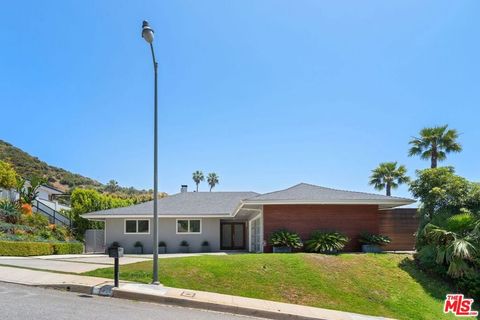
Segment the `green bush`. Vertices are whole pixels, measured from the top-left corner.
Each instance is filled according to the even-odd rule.
[[[83,244],[78,242],[60,242],[56,243],[52,243],[53,249],[53,254],[79,254],[83,253]]]
[[[53,254],[53,247],[51,243],[41,242],[28,242],[4,241],[0,241],[0,256],[27,256],[48,255]]]
[[[311,236],[305,243],[306,250],[310,252],[321,253],[336,253],[342,250],[349,241],[348,237],[338,232],[334,232],[314,231]]]
[[[391,239],[387,236],[377,234],[373,234],[365,232],[361,234],[359,238],[359,242],[364,244],[371,245],[375,245],[382,246],[387,244],[391,242]]]
[[[33,213],[26,215],[22,215],[21,222],[22,224],[30,226],[38,229],[42,229],[48,226],[49,222],[48,218],[38,213]]]
[[[275,247],[284,247],[295,248],[297,249],[302,247],[303,245],[300,237],[297,233],[288,231],[289,230],[279,230],[274,232],[273,232],[270,237],[270,244],[271,244]]]
[[[83,253],[83,244],[78,242],[35,242],[13,241],[0,241],[0,256],[35,256],[40,255],[63,254],[78,254]]]

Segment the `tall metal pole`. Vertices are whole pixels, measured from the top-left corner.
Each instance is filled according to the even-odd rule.
[[[153,202],[154,200],[153,217],[153,279],[152,284],[160,285],[158,273],[159,269],[158,262],[158,199],[158,117],[157,88],[157,73],[158,65],[156,61],[154,51],[153,45],[154,44],[150,43],[151,50],[154,67],[154,197]]]

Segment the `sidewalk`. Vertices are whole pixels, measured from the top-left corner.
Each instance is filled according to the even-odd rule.
[[[112,279],[74,275],[0,266],[0,281],[18,284],[55,288],[84,293],[109,292],[112,297],[174,305],[185,307],[204,309],[250,316],[282,320],[287,319],[309,319],[344,320],[387,319],[338,311],[263,300],[240,297],[208,292],[190,290],[124,282],[120,283],[120,288],[112,288]]]

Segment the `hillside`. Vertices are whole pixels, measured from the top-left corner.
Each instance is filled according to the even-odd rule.
[[[0,140],[0,160],[11,163],[19,175],[27,179],[31,179],[34,177],[42,177],[47,179],[49,185],[65,192],[70,192],[74,187],[91,188],[103,192],[130,195],[139,195],[149,193],[144,190],[138,190],[132,187],[128,188],[121,187],[113,180],[106,185],[95,180],[48,164],[40,159],[29,154],[5,141]]]

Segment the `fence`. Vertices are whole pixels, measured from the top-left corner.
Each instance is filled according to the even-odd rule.
[[[106,246],[105,245],[105,240],[104,236],[105,236],[104,230],[96,229],[87,229],[85,232],[85,238],[84,236],[85,244],[85,252],[88,253],[105,253]]]

